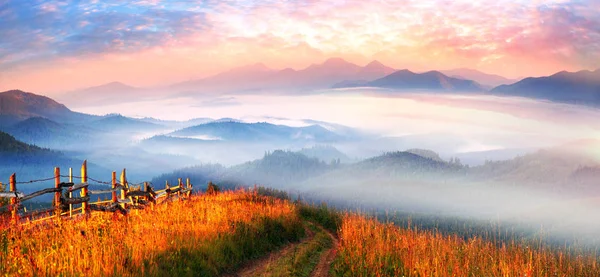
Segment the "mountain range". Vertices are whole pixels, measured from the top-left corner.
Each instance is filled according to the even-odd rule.
[[[149,98],[179,96],[194,96],[210,94],[237,93],[300,93],[320,89],[362,87],[376,87],[397,90],[413,90],[433,92],[474,93],[525,97],[567,103],[572,103],[596,106],[600,104],[599,79],[600,69],[595,71],[561,72],[545,77],[533,77],[517,80],[466,68],[416,73],[406,69],[396,70],[376,60],[362,66],[337,58],[330,58],[319,64],[314,64],[299,70],[288,68],[280,70],[272,69],[261,63],[252,64],[231,69],[209,77],[186,81],[159,88],[137,88],[119,82],[115,82],[67,93],[58,97],[64,102],[79,106],[113,103],[115,98],[121,101],[137,101]],[[0,118],[0,124],[7,119]]]
[[[314,89],[327,88],[336,83],[346,80],[371,80],[379,78],[396,71],[392,68],[388,67],[377,61],[373,61],[365,66],[360,66],[346,61],[340,58],[330,58],[322,63],[310,65],[306,68],[299,70],[288,68],[280,70],[273,70],[260,63],[237,68],[218,74],[214,76],[196,80],[187,81],[169,86],[171,90],[183,91],[192,93],[199,92],[233,92],[256,91],[273,90],[284,89],[293,91]]]
[[[467,187],[471,184],[502,186],[510,186],[514,184],[524,187],[542,187],[546,190],[573,194],[589,192],[600,193],[595,181],[600,175],[600,165],[599,161],[566,149],[553,148],[542,150],[514,158],[500,161],[491,161],[479,166],[471,167],[463,165],[458,161],[443,161],[436,152],[420,149],[391,152],[358,161],[345,163],[328,163],[316,158],[305,155],[304,150],[296,152],[279,150],[268,152],[260,159],[228,167],[212,164],[180,169],[172,174],[162,174],[160,179],[176,180],[178,175],[191,175],[199,179],[192,182],[204,184],[209,180],[228,186],[251,186],[255,184],[295,190],[300,189],[318,190],[327,187],[345,191],[358,184],[369,187],[388,184],[392,187],[417,186],[430,187],[434,184],[443,185],[452,183]],[[313,153],[333,151],[328,148],[314,148]]]
[[[460,79],[468,80],[472,80],[484,86],[491,88],[502,85],[506,85],[515,83],[520,80],[514,79],[509,79],[505,77],[499,75],[483,73],[483,72],[477,70],[466,68],[457,68],[459,69],[444,70],[440,70],[440,72],[450,77]]]
[[[86,106],[92,106],[102,104],[114,104],[117,102],[126,102],[139,101],[150,97],[155,96],[155,90],[151,89],[141,88],[134,87],[120,82],[112,82],[104,84],[72,91],[57,95],[56,99],[71,106],[83,107]]]
[[[476,82],[469,80],[460,79],[449,77],[438,71],[431,71],[423,73],[417,73],[407,70],[399,70],[380,78],[369,82],[361,83],[339,83],[333,86],[333,88],[358,87],[372,87],[385,88],[399,90],[424,91],[441,91],[464,92],[484,92],[485,88]]]

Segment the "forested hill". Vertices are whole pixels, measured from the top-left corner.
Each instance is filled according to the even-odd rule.
[[[27,153],[49,153],[50,150],[45,149],[35,146],[27,144],[16,139],[11,135],[4,132],[0,131],[0,153],[8,154],[9,153],[20,153],[18,154]]]

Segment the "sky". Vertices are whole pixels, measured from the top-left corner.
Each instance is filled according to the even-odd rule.
[[[261,62],[273,69],[303,68],[331,57],[339,57],[363,66],[374,59],[397,69],[424,70],[462,68],[471,68],[512,78],[549,75],[562,70],[572,71],[600,68],[600,0],[509,1],[505,0],[453,0],[343,1],[332,0],[232,1],[225,0],[187,1],[149,0],[145,1],[99,0],[66,1],[0,0],[0,90],[20,89],[38,93],[57,93],[117,81],[140,87],[155,87],[208,76],[239,66]]]

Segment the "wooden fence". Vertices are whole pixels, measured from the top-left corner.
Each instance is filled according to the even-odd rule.
[[[104,212],[118,212],[126,215],[131,209],[143,209],[148,206],[163,203],[175,199],[182,199],[189,198],[192,192],[192,185],[188,177],[185,186],[179,177],[177,186],[171,187],[167,180],[165,189],[155,191],[147,181],[137,185],[130,185],[127,180],[126,169],[123,169],[118,182],[116,176],[116,172],[112,171],[112,180],[108,182],[101,181],[90,178],[87,173],[87,161],[84,161],[81,168],[81,176],[74,177],[71,168],[68,175],[61,175],[58,167],[54,168],[54,177],[24,182],[17,182],[16,174],[10,175],[9,190],[4,192],[0,192],[0,198],[9,198],[10,202],[7,207],[11,215],[11,221],[15,223],[32,223],[54,218],[72,217],[89,214],[93,211]],[[54,194],[53,204],[51,208],[29,211],[23,208],[22,202],[47,194]],[[55,184],[54,188],[47,188],[26,195],[17,189],[17,183],[31,183],[42,181],[50,181],[54,180]],[[111,185],[110,189],[102,190],[89,190],[88,178],[100,184]],[[99,200],[95,202],[90,202],[92,195],[106,195],[111,193],[111,200]],[[80,197],[74,197],[72,193],[80,191]],[[60,177],[67,177],[69,182],[63,182]],[[74,178],[81,179],[80,183],[73,182]],[[62,194],[68,191],[68,196]],[[80,205],[77,209],[74,205]]]

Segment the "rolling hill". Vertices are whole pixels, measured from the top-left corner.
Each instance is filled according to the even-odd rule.
[[[238,186],[252,186],[256,184],[282,188],[290,186],[304,180],[316,177],[330,170],[332,167],[316,158],[311,158],[297,152],[278,150],[265,153],[263,157],[252,161],[229,167],[224,167],[217,164],[206,164],[177,170],[172,173],[164,174],[156,178],[157,181],[166,179],[172,182],[177,180],[177,176],[190,176],[193,183],[205,184],[208,181],[216,182],[221,185],[232,188]]]
[[[60,152],[53,151],[28,144],[18,140],[10,134],[0,131],[0,182],[7,184],[10,174],[17,173],[17,181],[22,181],[43,178],[47,178],[52,175],[54,167],[58,166],[64,168],[73,167],[75,168],[81,165],[81,160],[72,159],[65,156]],[[48,187],[48,183],[37,183],[19,187],[19,190],[25,192],[31,192],[43,187]],[[108,171],[104,171],[91,163],[91,172],[97,174],[100,172],[106,173],[108,177]],[[50,195],[47,200],[52,197]]]
[[[61,149],[66,146],[83,143],[87,140],[85,143],[89,143],[90,133],[82,130],[77,126],[69,124],[62,124],[43,117],[31,117],[4,129],[6,131],[21,141],[39,146],[57,149]]]
[[[312,125],[304,127],[291,127],[283,125],[277,125],[264,122],[258,123],[246,123],[231,121],[217,121],[186,128],[167,134],[173,136],[195,138],[210,138],[214,140],[237,141],[257,142],[270,141],[288,141],[301,140],[325,142],[342,140],[345,138],[318,125]]]
[[[154,123],[148,122],[143,120],[126,117],[118,114],[116,115],[109,115],[97,120],[90,122],[89,125],[93,128],[106,131],[123,132],[133,133],[140,132],[156,131],[158,130],[165,129],[165,126]]]
[[[30,153],[34,154],[39,153],[48,153],[51,151],[19,141],[11,135],[7,133],[0,131],[0,153],[8,154],[11,153],[17,154]]]
[[[340,151],[336,148],[332,146],[328,145],[316,145],[309,148],[303,148],[297,152],[311,158],[316,158],[320,160],[327,163],[333,163],[333,161],[341,163],[346,163],[352,160],[345,154]]]
[[[600,105],[600,69],[593,71],[586,70],[575,72],[570,72],[562,71],[550,76],[536,78],[532,77],[524,79],[511,85],[501,85],[491,90],[492,94],[524,97],[547,100],[565,103],[587,105],[596,107]]]
[[[296,183],[310,178],[314,178],[326,172],[330,169],[327,164],[315,158],[310,158],[300,153],[288,151],[277,150],[266,154],[263,158],[232,167],[223,175],[223,179],[233,183],[250,185],[255,184],[267,184],[277,187],[288,187]]]

